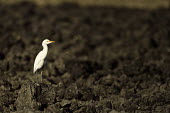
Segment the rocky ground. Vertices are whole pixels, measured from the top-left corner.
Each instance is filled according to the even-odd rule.
[[[20,113],[39,113],[44,111],[46,113],[105,113],[144,112],[160,112],[165,113],[170,111],[170,41],[169,35],[170,27],[170,9],[159,9],[151,11],[134,9],[103,7],[80,7],[76,5],[67,4],[59,6],[39,6],[29,3],[21,3],[13,5],[0,5],[0,93],[0,112],[9,113],[7,112]],[[47,38],[57,42],[50,45],[46,66],[43,72],[43,83],[39,84],[35,83],[35,75],[32,74],[33,65],[36,54],[42,49],[41,42]]]

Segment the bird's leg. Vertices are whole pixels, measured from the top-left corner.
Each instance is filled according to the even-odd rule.
[[[42,77],[43,71],[41,71],[40,77],[40,81],[42,84]]]
[[[39,73],[38,72],[34,73],[36,74],[36,82],[39,83]]]

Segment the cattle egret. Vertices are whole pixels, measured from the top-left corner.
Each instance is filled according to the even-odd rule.
[[[34,67],[33,72],[34,74],[43,67],[45,60],[46,57],[48,52],[48,46],[47,45],[56,41],[51,41],[47,39],[46,39],[42,42],[43,50],[39,52],[35,59],[34,63]],[[40,75],[41,79],[40,77],[42,83],[42,71]]]

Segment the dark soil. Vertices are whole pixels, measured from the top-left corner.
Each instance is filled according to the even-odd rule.
[[[165,113],[170,111],[170,34],[170,9],[159,9],[151,11],[134,9],[103,7],[80,7],[76,5],[46,6],[39,6],[29,3],[22,3],[13,5],[0,5],[0,93],[0,112],[31,113],[39,113],[43,111],[46,113],[94,113],[143,112],[157,112]],[[38,84],[34,82],[35,77],[32,73],[33,65],[36,54],[42,49],[41,42],[47,38],[56,41],[56,43],[49,45],[49,51],[47,61],[47,65],[44,69],[43,76],[43,84]]]

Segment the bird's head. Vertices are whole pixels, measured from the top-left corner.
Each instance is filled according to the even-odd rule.
[[[47,39],[45,39],[42,43],[42,45],[46,44],[45,45],[55,42],[56,41],[51,41]]]

